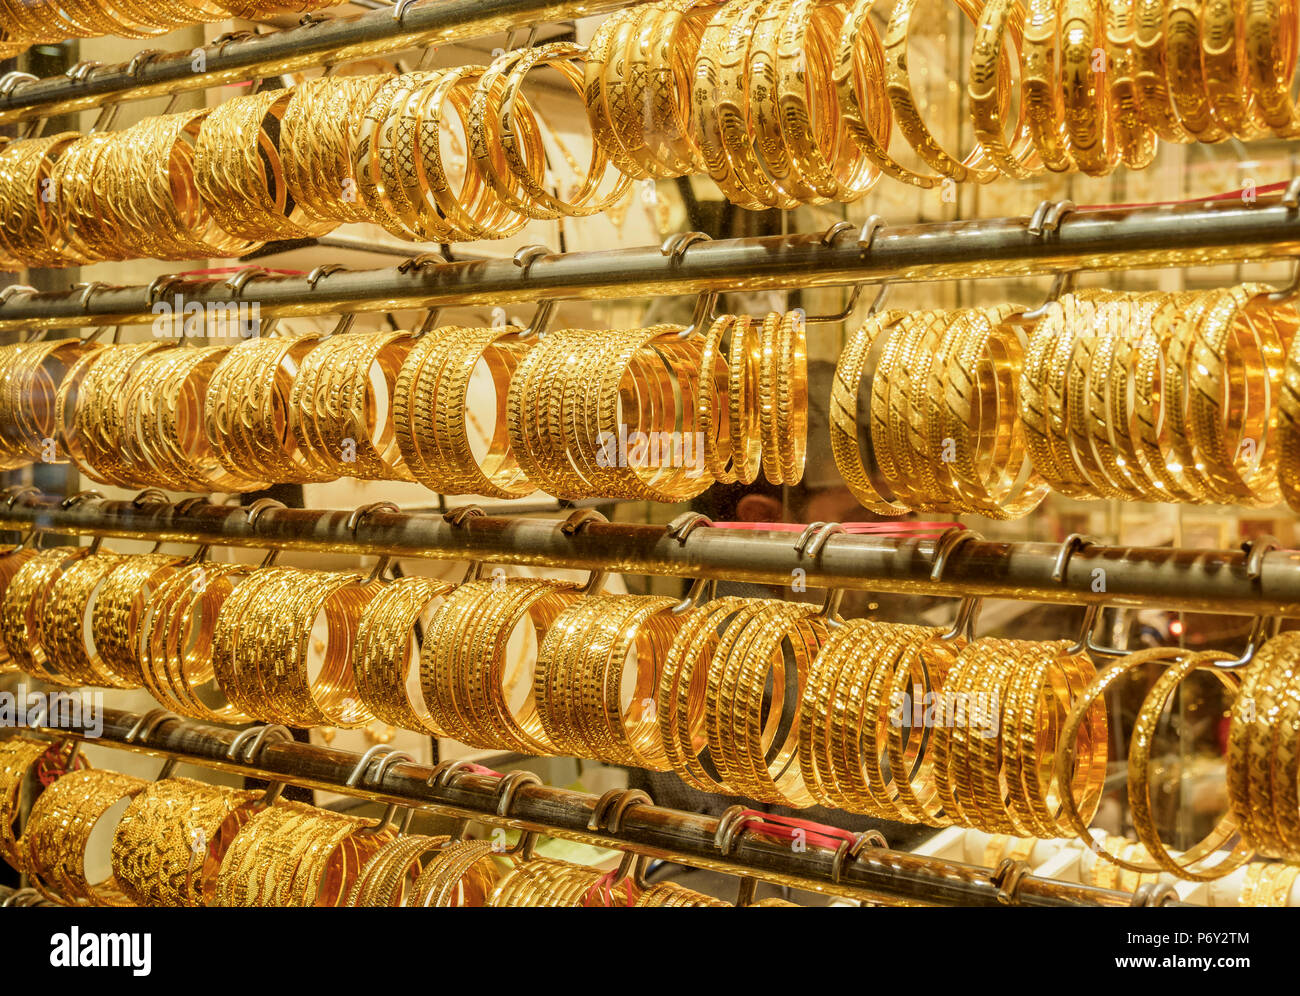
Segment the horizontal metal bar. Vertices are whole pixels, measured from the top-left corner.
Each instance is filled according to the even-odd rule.
[[[104,708],[102,733],[93,740],[81,730],[38,728],[42,734],[53,737],[70,736],[100,746],[119,747],[232,772],[346,794],[387,804],[412,805],[437,813],[624,850],[733,875],[754,877],[792,887],[862,899],[989,907],[1004,905],[987,869],[883,848],[866,848],[856,860],[844,860],[839,883],[834,879],[834,851],[815,846],[797,852],[788,844],[751,832],[740,833],[730,853],[724,853],[715,843],[718,819],[643,803],[627,808],[616,831],[592,823],[598,796],[540,785],[524,785],[516,792],[506,817],[498,814],[499,778],[462,772],[444,786],[427,784],[433,769],[414,763],[394,763],[379,780],[360,786],[347,785],[361,755],[269,737],[252,764],[233,763],[226,755],[237,734],[232,730],[185,720],[164,722],[132,743],[127,738],[143,717],[139,714]],[[1123,893],[1026,876],[1017,890],[1021,906],[1128,906],[1131,897]]]
[[[199,50],[163,54],[151,60],[139,59],[132,74],[129,63],[94,68],[83,80],[60,76],[18,83],[10,94],[0,97],[0,124],[88,109],[115,102],[163,96],[396,53],[408,49],[446,44],[548,21],[564,20],[615,11],[643,0],[428,0],[408,6],[399,22],[393,8],[371,11],[352,17],[335,17],[264,35],[210,44]]]
[[[976,596],[1055,603],[1158,607],[1213,613],[1300,615],[1300,551],[1273,550],[1262,556],[1259,577],[1248,576],[1246,556],[1240,551],[1084,546],[1068,557],[1061,580],[1054,579],[1060,549],[1052,544],[966,541],[952,551],[939,580],[931,580],[936,540],[871,535],[831,535],[815,558],[796,551],[794,533],[697,527],[681,540],[668,535],[665,527],[643,524],[590,522],[578,531],[565,531],[562,520],[474,515],[455,526],[439,515],[372,511],[350,531],[348,510],[267,509],[251,523],[242,508],[194,503],[185,507],[149,502],[84,500],[65,510],[57,497],[20,496],[10,508],[0,499],[0,528],[53,533],[272,549],[478,561],[692,578],[703,577],[788,587],[797,578],[805,585],[951,597]]]
[[[1057,230],[1031,235],[1026,217],[901,225],[881,228],[867,247],[850,231],[828,240],[817,234],[697,242],[675,257],[657,246],[547,255],[523,267],[508,259],[442,263],[421,267],[341,271],[320,276],[314,285],[302,276],[255,276],[245,284],[238,300],[257,303],[264,318],[446,306],[571,299],[595,300],[677,295],[734,289],[797,289],[870,282],[984,278],[1057,273],[1076,269],[1103,270],[1242,262],[1300,255],[1300,211],[1263,199],[1249,207],[1223,202],[1144,208],[1077,211],[1066,216]],[[0,309],[0,330],[149,322],[154,318],[146,287],[99,287],[87,300],[81,291],[14,293]],[[168,298],[179,294],[187,304],[228,305],[234,292],[221,280],[181,280],[168,288]]]

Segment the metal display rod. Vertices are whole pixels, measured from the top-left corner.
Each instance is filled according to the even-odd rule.
[[[440,45],[540,23],[611,12],[642,0],[429,0],[419,3],[400,0],[392,7],[345,18],[305,19],[300,26],[262,35],[224,39],[191,51],[162,54],[144,51],[129,63],[96,67],[44,79],[15,78],[9,91],[0,86],[0,124],[78,111],[123,101],[167,95],[396,53],[407,49]]]
[[[1257,545],[1253,553],[1166,548],[1122,548],[1075,542],[1065,545],[982,541],[972,532],[953,544],[954,534],[934,539],[832,534],[813,553],[795,548],[797,533],[699,527],[675,530],[655,525],[580,520],[581,512],[567,520],[393,512],[374,508],[361,517],[347,510],[263,508],[254,516],[246,508],[210,505],[197,498],[174,505],[158,501],[106,501],[90,498],[71,503],[56,497],[19,494],[0,502],[0,528],[49,533],[271,549],[488,562],[746,582],[789,587],[796,578],[808,586],[959,597],[976,596],[1069,604],[1090,604],[1251,615],[1300,615],[1300,553]]]
[[[661,246],[554,254],[523,250],[512,259],[445,262],[372,270],[319,270],[308,276],[268,275],[252,268],[225,281],[176,279],[148,286],[84,285],[62,293],[11,288],[0,306],[0,330],[151,322],[157,298],[180,295],[186,303],[228,307],[236,301],[256,302],[264,318],[566,299],[596,300],[707,293],[737,289],[796,289],[851,284],[1052,274],[1081,269],[1101,270],[1236,263],[1300,255],[1300,211],[1280,199],[1243,206],[1224,201],[1158,207],[1075,210],[1045,227],[1040,216],[877,227],[867,236],[843,224],[821,234],[710,241],[680,235]]]
[[[230,772],[350,795],[390,805],[414,807],[445,815],[639,853],[692,866],[808,890],[862,899],[990,907],[1011,903],[1030,906],[1128,906],[1134,899],[1129,894],[1026,875],[1013,885],[996,884],[988,869],[871,846],[863,847],[855,857],[812,845],[803,851],[742,827],[719,843],[720,819],[652,805],[643,793],[608,793],[603,797],[546,786],[527,774],[501,777],[474,773],[445,764],[435,768],[408,762],[381,765],[373,752],[365,762],[355,753],[294,742],[283,728],[270,727],[260,739],[244,733],[239,749],[231,750],[240,734],[230,729],[184,720],[158,710],[144,715],[104,708],[102,735],[91,739],[78,729],[36,727],[43,736],[79,738],[95,745],[122,748]]]

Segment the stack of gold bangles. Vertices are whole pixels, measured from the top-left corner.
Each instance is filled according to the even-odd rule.
[[[405,240],[446,243],[511,237],[531,221],[596,214],[623,199],[632,180],[611,168],[604,148],[593,142],[590,161],[563,198],[547,164],[541,117],[526,96],[528,74],[547,67],[581,94],[585,53],[572,43],[557,43],[503,54],[490,65],[397,75],[314,79],[294,88],[234,98],[216,107],[148,118],[118,133],[70,134],[10,142],[0,153],[0,253],[11,265],[62,266],[144,257],[177,260],[240,256],[268,241],[319,236],[346,222],[370,222]],[[468,136],[463,170],[452,170],[445,149],[458,133]]]
[[[1283,495],[1295,506],[1300,499],[1300,405],[1283,384],[1300,376],[1300,358],[1295,352],[1300,318],[1292,302],[1275,300],[1267,287],[1249,284],[1207,292],[1126,294],[1092,291],[1070,294],[1051,304],[1031,335],[1020,380],[1020,415],[1035,468],[1055,490],[1072,497],[1272,505]]]
[[[831,447],[842,477],[863,506],[881,515],[899,515],[917,509],[1008,518],[1026,515],[1051,489],[1079,500],[1108,498],[1265,506],[1284,500],[1300,509],[1300,318],[1294,305],[1263,286],[1246,284],[1219,290],[1171,294],[1082,291],[1048,302],[1032,320],[1011,306],[943,312],[883,313],[871,316],[849,342],[837,366],[830,404]],[[869,434],[857,430],[869,418]]]
[[[503,53],[490,64],[396,75],[310,80],[293,89],[232,99],[220,108],[151,118],[117,134],[63,135],[10,143],[0,154],[0,250],[12,265],[63,266],[139,256],[185,259],[241,255],[260,242],[319,234],[342,222],[369,221],[404,239],[442,243],[511,237],[530,221],[595,214],[622,202],[631,181],[707,173],[732,202],[755,209],[859,199],[884,175],[921,187],[1075,171],[1097,176],[1150,164],[1158,142],[1207,142],[1300,134],[1300,111],[1292,94],[1297,33],[1293,6],[1280,0],[1240,0],[1211,4],[1163,0],[953,0],[975,34],[965,87],[974,142],[965,154],[945,149],[931,130],[913,86],[910,44],[917,0],[898,0],[884,23],[877,1],[660,0],[619,12],[601,23],[588,50],[567,41]],[[0,7],[0,25],[16,38],[84,36],[132,23],[145,35],[220,7],[192,0],[181,11],[119,2],[111,15],[90,5],[49,5],[50,17],[12,3]],[[585,101],[593,140],[585,170],[565,151],[577,176],[562,187],[547,165],[543,118],[524,92],[530,72],[549,69]],[[897,161],[888,150],[895,127],[917,155],[916,168]],[[463,171],[445,154],[464,133]],[[242,10],[259,9],[259,0],[239,0]]]
[[[697,496],[716,480],[753,482],[761,468],[772,483],[797,483],[803,474],[807,429],[807,354],[804,326],[795,312],[758,319],[727,315],[696,335],[672,325],[618,333],[566,329],[531,338],[513,329],[442,328],[416,336],[401,331],[271,337],[226,345],[192,346],[186,341],[104,345],[72,339],[0,346],[0,370],[7,374],[0,396],[0,417],[9,412],[0,452],[8,464],[72,461],[91,480],[123,486],[199,492],[253,490],[274,484],[352,478],[417,481],[441,493],[520,498],[542,488],[561,498],[627,497],[676,503]],[[471,440],[467,404],[472,374],[481,360],[496,391],[497,415],[486,453],[478,458]]]
[[[588,53],[586,98],[592,130],[621,171],[645,178],[708,173],[731,201],[749,207],[782,207],[862,197],[882,174],[926,189],[950,182],[988,182],[998,177],[1027,178],[1049,171],[1107,175],[1119,165],[1140,169],[1152,163],[1159,139],[1181,143],[1296,136],[1300,118],[1292,93],[1297,30],[1293,7],[1277,0],[1204,4],[1163,0],[988,0],[953,0],[974,31],[964,88],[974,141],[965,155],[945,149],[930,129],[913,86],[910,39],[916,18],[917,0],[898,0],[885,16],[878,0],[825,4],[807,0],[771,3],[760,0],[665,0],[622,11],[601,24]],[[896,127],[921,162],[916,169],[890,155],[889,138]]]
[[[531,856],[531,848],[507,851],[490,841],[395,833],[393,828],[257,792],[242,791],[172,776],[152,782],[108,771],[82,770],[61,774],[40,793],[19,837],[16,827],[20,786],[47,752],[48,744],[15,738],[0,743],[0,858],[29,876],[34,887],[49,901],[65,906],[283,906],[474,907],[497,906],[728,906],[732,905],[671,883],[648,885],[637,875],[622,875],[564,861]],[[86,867],[87,847],[94,831],[124,799],[128,803],[113,828],[109,876],[92,882]]]
[[[143,686],[180,715],[230,722],[258,719],[298,726],[359,727],[375,719],[486,749],[586,757],[620,765],[679,772],[694,787],[788,806],[823,804],[909,822],[959,823],[1000,832],[1044,835],[1059,824],[1057,796],[1073,793],[1085,813],[1095,807],[1106,757],[1105,714],[1097,704],[1083,722],[1077,772],[1057,787],[1052,766],[1063,718],[1093,675],[1090,663],[1064,645],[964,639],[917,627],[832,620],[814,606],[776,600],[725,598],[698,604],[666,598],[590,593],[564,582],[500,577],[449,585],[420,578],[372,581],[354,573],[180,562],[173,558],[52,549],[28,556],[0,597],[0,638],[21,670],[67,685]],[[942,696],[955,722],[927,739],[910,703],[932,703]],[[521,633],[537,647],[534,653],[511,652]],[[840,700],[835,688],[860,690]]]
[[[870,316],[841,353],[832,388],[829,419],[832,451],[842,478],[863,506],[880,515],[900,515],[914,509],[981,514],[996,518],[1020,517],[1035,509],[1048,492],[1031,461],[1025,433],[1016,415],[1024,357],[1023,332],[1015,322],[1023,312],[1008,305],[996,308],[917,312],[886,311]],[[869,448],[861,448],[859,424],[869,420]]]
[[[122,675],[136,672],[163,703],[185,715],[236,722],[252,718],[295,725],[355,726],[372,718],[487,749],[589,757],[619,765],[671,770],[699,789],[799,807],[819,804],[901,822],[965,826],[1028,839],[1078,834],[1122,881],[1166,871],[1193,881],[1221,877],[1260,853],[1297,861],[1300,841],[1294,674],[1300,636],[1287,631],[1264,645],[1246,669],[1224,667],[1228,654],[1159,648],[1134,652],[1099,673],[1077,644],[969,637],[916,626],[830,618],[813,606],[776,600],[724,598],[697,604],[656,597],[588,594],[570,584],[530,579],[471,580],[454,587],[420,578],[384,582],[346,573],[168,564],[161,558],[50,550],[29,557],[0,596],[0,636],[18,667],[65,684],[133,683]],[[1186,677],[1206,671],[1235,696],[1228,761],[1229,810],[1195,846],[1173,853],[1159,833],[1152,795],[1153,753],[1162,718]],[[1088,827],[1101,798],[1109,754],[1104,696],[1117,682],[1152,664],[1164,667],[1145,697],[1131,735],[1127,760],[1129,805],[1140,849],[1094,844]],[[113,615],[135,623],[135,659],[111,672],[105,659],[130,650],[86,640],[86,621]],[[510,652],[521,633],[538,647],[535,656]],[[219,707],[206,683],[213,675],[231,705]],[[317,646],[311,647],[316,619],[327,623]],[[116,591],[142,579],[149,592]]]
[[[202,23],[214,23],[237,17],[253,19],[284,13],[306,13],[336,5],[346,0],[165,0],[112,0],[79,0],[75,2],[58,2],[54,0],[13,0],[0,4],[0,31],[10,40],[26,44],[62,42],[69,38],[91,38],[105,36],[143,38],[165,34],[184,26]]]

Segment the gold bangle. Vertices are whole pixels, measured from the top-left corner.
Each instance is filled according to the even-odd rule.
[[[1023,99],[1019,106],[1019,120],[1015,121],[1010,142],[1006,136],[1004,119],[1008,103],[1004,90],[1007,75],[1006,64],[1019,65],[1024,33],[1024,15],[1020,0],[988,0],[977,22],[968,70],[966,90],[974,135],[987,158],[1006,176],[1024,180],[1042,172],[1042,166],[1037,161]],[[1017,49],[1009,55],[1006,46],[1008,32]]]
[[[149,784],[138,793],[122,815],[114,835],[111,854],[114,877],[126,897],[138,906],[195,907],[207,905],[212,895],[226,837],[251,816],[250,804],[258,795],[182,778],[170,778]]]
[[[1138,106],[1143,119],[1162,140],[1186,144],[1194,141],[1194,137],[1182,124],[1173,105],[1168,81],[1169,69],[1166,54],[1166,11],[1169,5],[1163,0],[1135,0],[1136,29],[1134,39]]]
[[[900,0],[893,8],[883,39],[887,95],[894,112],[895,123],[918,155],[932,168],[959,183],[969,181],[986,183],[996,178],[999,172],[995,167],[986,165],[989,158],[982,145],[978,144],[965,158],[960,161],[942,149],[925,124],[917,107],[908,72],[908,36],[910,20],[918,0]],[[974,24],[978,24],[980,10],[969,0],[955,0],[958,7]],[[1005,65],[999,65],[999,92],[1010,93],[1009,74]]]
[[[1037,152],[1047,170],[1057,173],[1073,172],[1076,167],[1070,152],[1065,126],[1062,92],[1060,40],[1060,4],[1053,0],[1027,0],[1026,16],[1022,52],[1022,99],[1027,123]]]
[[[1113,114],[1116,140],[1123,163],[1130,169],[1142,169],[1150,165],[1156,154],[1156,134],[1143,119],[1140,108],[1135,47],[1136,27],[1136,0],[1109,0],[1104,14],[1105,36],[1106,77]]]
[[[148,784],[131,776],[99,770],[69,772],[46,788],[33,805],[23,840],[26,852],[26,867],[38,891],[57,902],[72,905],[132,906],[112,874],[100,882],[90,883],[85,865],[86,849],[95,826],[121,800],[135,798]]]
[[[1213,661],[1225,659],[1231,655],[1210,652],[1175,664],[1166,670],[1147,693],[1132,734],[1128,765],[1129,804],[1135,832],[1156,864],[1182,878],[1197,881],[1208,881],[1222,877],[1248,861],[1254,850],[1248,841],[1240,839],[1230,854],[1208,866],[1197,867],[1197,863],[1237,833],[1236,818],[1230,810],[1201,842],[1185,851],[1176,860],[1165,848],[1151,813],[1149,793],[1150,754],[1152,735],[1165,706],[1181,681],[1194,670],[1209,668],[1230,691],[1240,687],[1240,678],[1233,673],[1213,668]]]
[[[839,473],[856,500],[865,508],[878,515],[895,516],[906,514],[911,507],[894,501],[878,458],[871,431],[872,415],[868,413],[868,426],[861,428],[860,399],[863,378],[869,374],[874,385],[880,350],[888,338],[884,333],[902,317],[902,312],[885,311],[869,317],[844,348],[837,363],[831,394],[829,416],[832,453]],[[867,398],[874,398],[873,387],[866,388]],[[865,451],[860,441],[865,435],[867,444]]]
[[[436,736],[447,735],[433,723],[419,689],[418,649],[412,628],[430,611],[431,603],[441,599],[453,589],[451,585],[417,577],[404,577],[385,584],[366,606],[359,619],[353,649],[352,672],[361,701],[379,720],[404,729],[429,732]]]
[[[1064,121],[1072,158],[1079,170],[1091,176],[1107,176],[1119,162],[1120,156],[1112,122],[1112,105],[1106,83],[1106,75],[1097,71],[1096,61],[1097,53],[1104,55],[1104,11],[1101,0],[1064,0],[1060,14]]]

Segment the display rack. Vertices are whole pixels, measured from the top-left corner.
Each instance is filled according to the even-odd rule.
[[[689,515],[670,526],[593,521],[590,510],[558,520],[448,513],[444,515],[371,509],[362,516],[350,511],[263,507],[253,516],[247,508],[213,505],[197,499],[175,504],[154,500],[103,501],[86,492],[79,500],[12,491],[0,504],[0,528],[58,534],[302,551],[513,563],[523,565],[724,580],[788,586],[796,576],[809,586],[962,597],[1008,598],[1055,603],[1161,607],[1214,613],[1293,615],[1300,611],[1300,552],[1256,547],[1251,553],[1167,548],[1126,548],[1089,544],[1074,537],[1065,544],[982,541],[973,530],[924,538],[834,533],[817,544],[796,541],[797,533],[709,528],[704,517]]]
[[[743,285],[746,290],[803,289],[841,285],[1059,274],[1072,271],[1209,265],[1300,257],[1300,213],[1295,196],[1300,184],[1293,181],[1286,194],[1246,204],[1224,200],[1151,207],[1076,210],[1066,202],[1022,217],[857,228],[841,222],[825,233],[712,241],[694,232],[672,237],[662,246],[553,254],[530,247],[507,259],[446,262],[439,256],[417,258],[390,269],[358,270],[324,267],[304,276],[272,275],[253,267],[225,280],[168,278],[147,286],[80,285],[60,293],[13,287],[0,302],[0,330],[151,322],[161,294],[182,296],[188,305],[227,305],[236,300],[257,303],[262,318],[534,301],[599,300],[721,292]]]
[[[633,0],[400,0],[392,6],[346,18],[305,17],[299,26],[260,35],[246,33],[220,38],[201,48],[174,53],[142,52],[129,62],[108,67],[82,63],[61,76],[39,79],[26,74],[10,75],[0,86],[0,125],[100,107],[122,102],[202,89],[400,52],[408,49],[435,46],[547,22],[610,12],[641,1]]]
[[[724,814],[720,819],[653,805],[643,792],[616,790],[601,796],[545,786],[530,774],[480,774],[455,761],[434,768],[407,761],[380,765],[376,750],[368,756],[295,742],[283,727],[263,727],[264,733],[251,734],[185,720],[158,710],[142,714],[104,708],[102,733],[91,742],[234,773],[346,794],[392,806],[414,807],[438,814],[634,852],[695,867],[791,887],[873,901],[980,906],[1018,905],[1041,907],[1077,906],[1178,905],[1169,889],[1144,889],[1133,895],[1020,874],[1013,876],[979,867],[871,846],[833,850],[812,844],[802,851],[753,831]],[[87,738],[75,725],[71,728],[35,727],[47,737]]]

